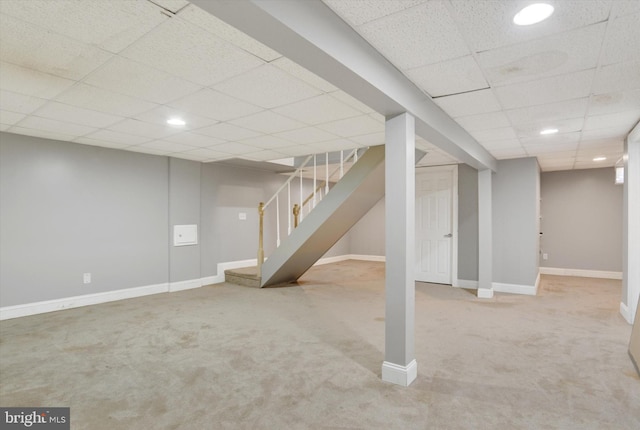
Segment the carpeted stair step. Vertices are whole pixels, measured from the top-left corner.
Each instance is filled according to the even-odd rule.
[[[237,285],[260,288],[261,284],[261,278],[257,274],[257,267],[248,267],[235,269],[231,269],[225,270],[225,282]]]

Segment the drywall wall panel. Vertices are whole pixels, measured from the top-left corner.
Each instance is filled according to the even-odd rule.
[[[465,280],[478,280],[478,174],[477,170],[465,164],[458,164],[458,278]]]

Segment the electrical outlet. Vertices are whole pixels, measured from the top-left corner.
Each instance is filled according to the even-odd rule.
[[[91,273],[84,273],[83,276],[83,283],[86,284],[90,284],[91,282]]]
[[[543,253],[542,258],[543,256],[543,260],[548,260],[548,255],[547,253]]]

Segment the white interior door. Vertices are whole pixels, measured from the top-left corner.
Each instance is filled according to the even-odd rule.
[[[417,170],[416,175],[416,227],[416,270],[415,277],[417,281],[447,284],[452,284],[452,244],[454,239],[453,220],[453,170]]]

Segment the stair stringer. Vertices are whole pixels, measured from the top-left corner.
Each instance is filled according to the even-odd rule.
[[[382,145],[369,148],[365,153],[304,219],[302,223],[294,230],[268,258],[262,265],[261,287],[296,281],[363,217],[385,194],[385,147]],[[385,232],[372,232],[377,235]]]

